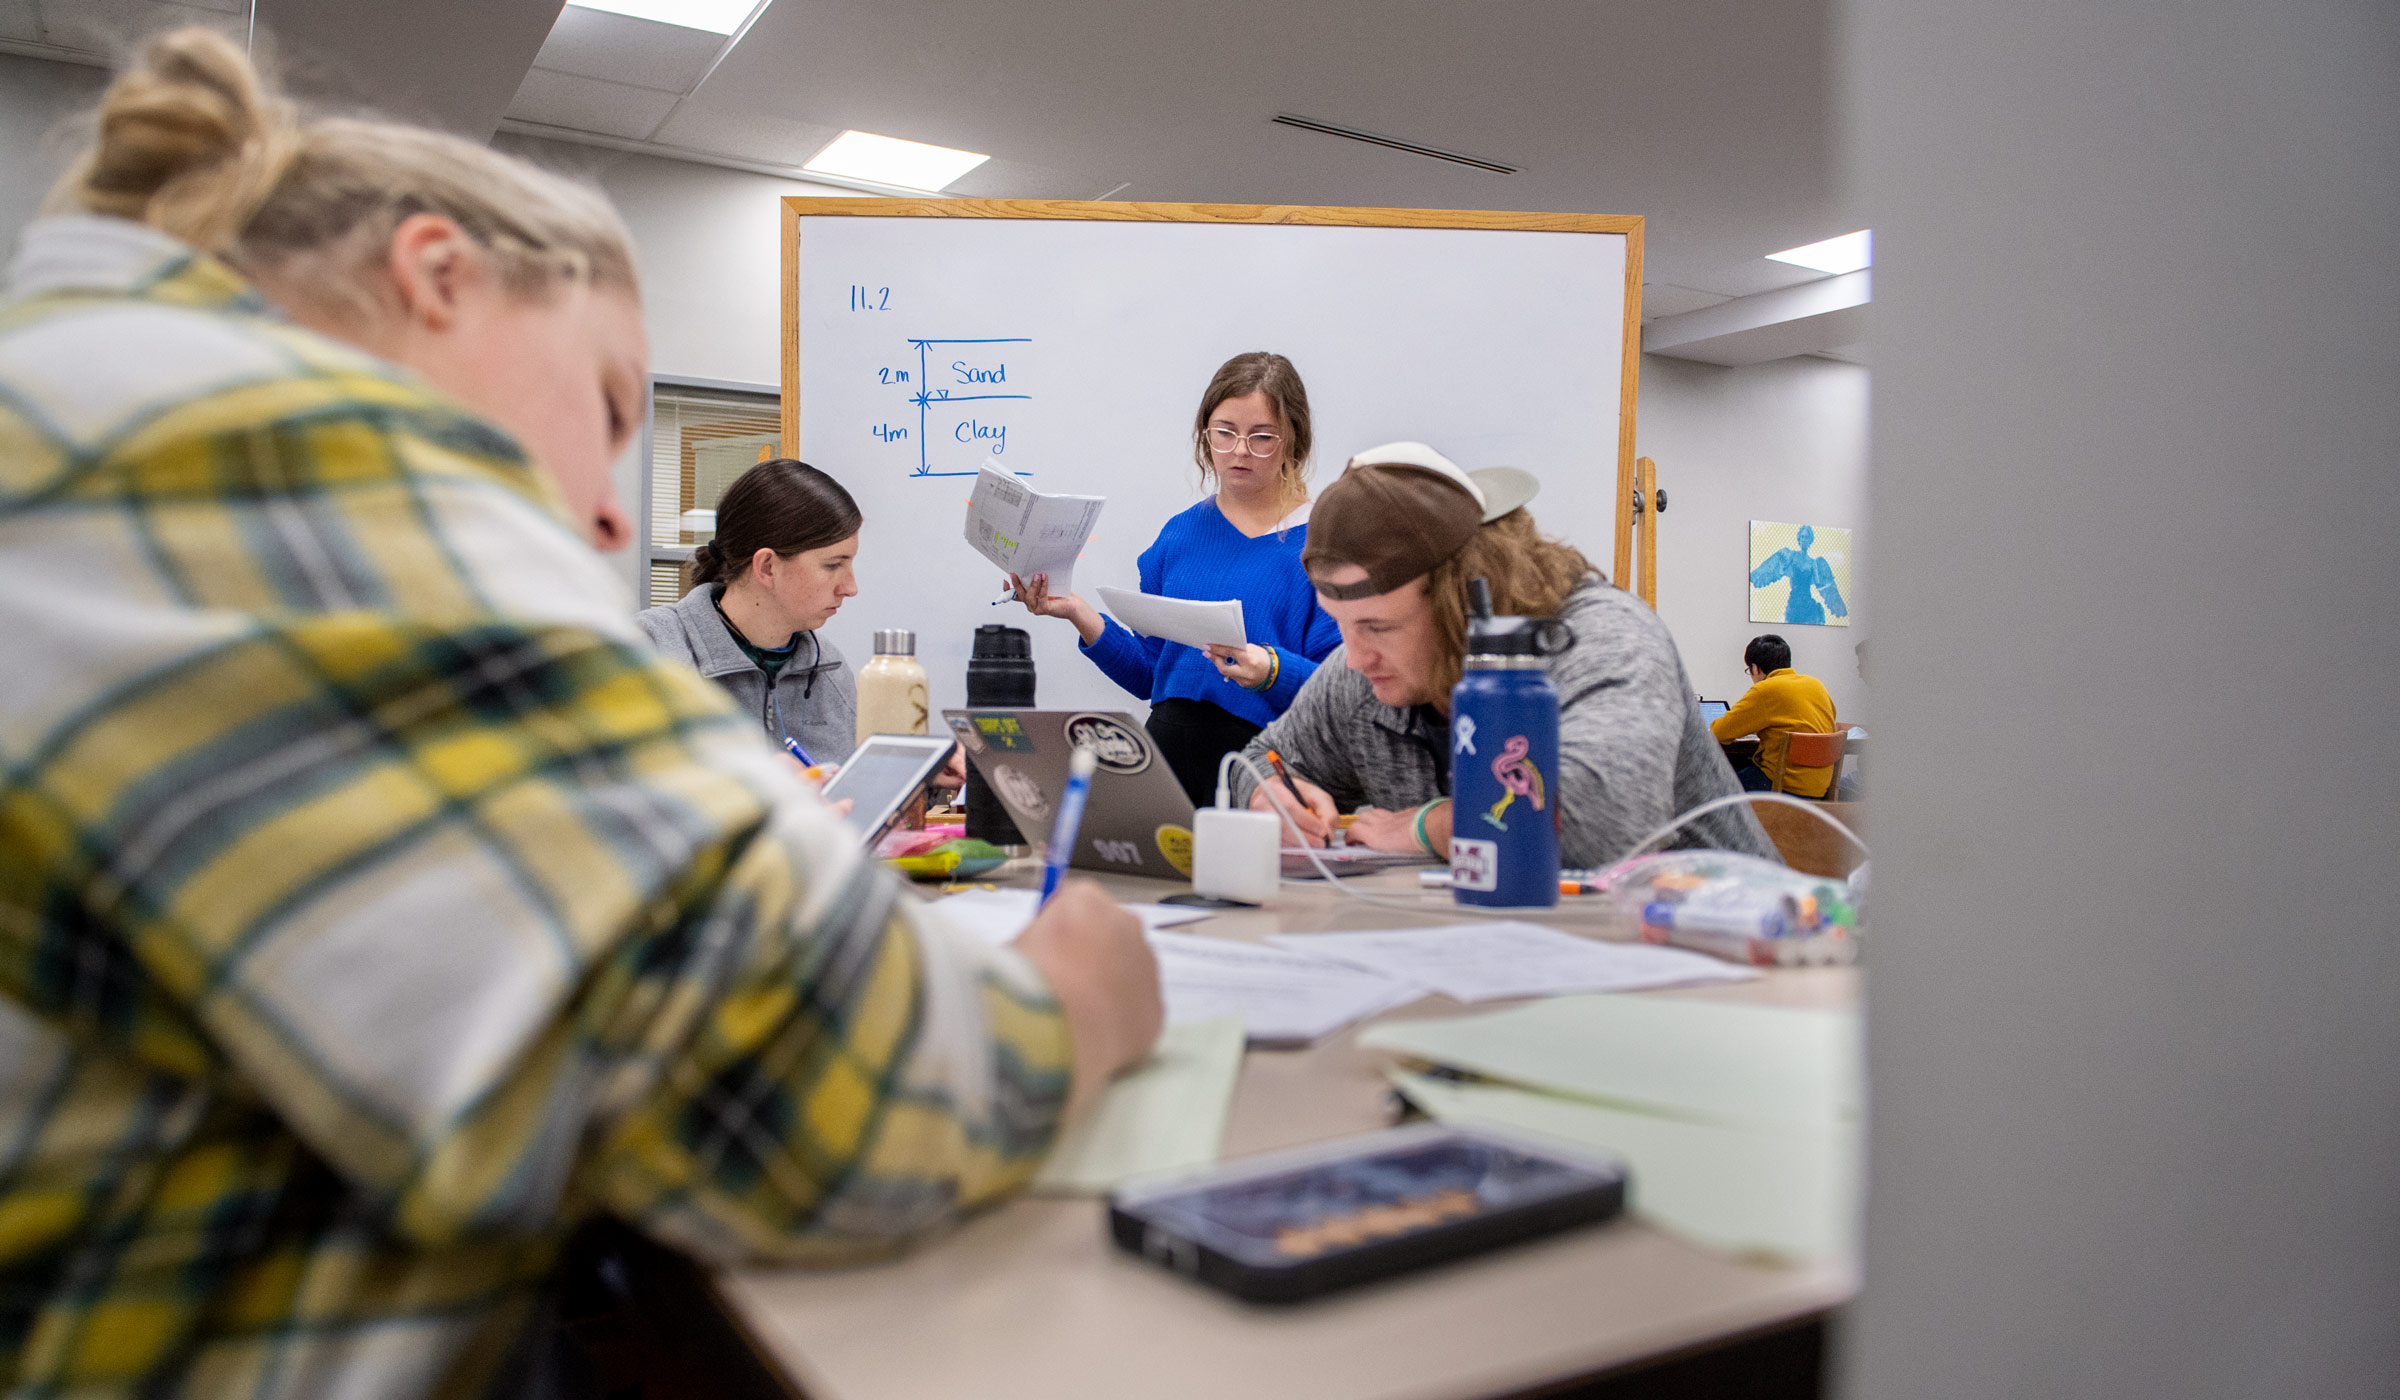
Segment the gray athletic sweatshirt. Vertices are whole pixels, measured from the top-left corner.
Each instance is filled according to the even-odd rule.
[[[1651,609],[1594,576],[1570,592],[1561,613],[1576,642],[1545,665],[1561,706],[1561,859],[1568,869],[1607,865],[1677,813],[1741,788],[1704,722],[1672,638]],[[1287,711],[1264,730],[1245,750],[1256,763],[1274,748],[1294,771],[1326,789],[1339,806],[1405,809],[1449,793],[1448,722],[1429,705],[1405,709],[1382,704],[1339,649],[1320,664]],[[1710,847],[1781,859],[1749,808],[1735,808],[1709,814],[1677,834],[1669,845]],[[1233,800],[1246,804],[1255,783],[1236,765]]]
[[[804,634],[794,656],[772,680],[741,649],[714,603],[721,585],[705,584],[690,589],[677,604],[649,608],[635,618],[659,653],[690,664],[724,688],[748,711],[758,717],[772,740],[797,739],[812,759],[830,764],[846,761],[856,745],[855,679],[840,651],[816,633]]]

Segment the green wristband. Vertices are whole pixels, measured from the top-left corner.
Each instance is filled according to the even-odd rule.
[[[1417,809],[1412,825],[1413,838],[1422,851],[1429,856],[1439,857],[1440,853],[1434,849],[1426,830],[1426,819],[1434,808],[1449,800],[1445,798],[1436,798],[1422,805]]]
[[[1243,688],[1254,693],[1263,693],[1273,688],[1280,674],[1280,651],[1274,648],[1268,648],[1271,661],[1270,675],[1257,687],[1244,686]]]

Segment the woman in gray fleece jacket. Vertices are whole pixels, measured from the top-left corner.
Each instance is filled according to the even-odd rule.
[[[776,459],[756,464],[731,483],[718,504],[716,536],[696,549],[691,568],[692,586],[678,603],[642,611],[636,619],[660,653],[685,661],[722,686],[759,721],[776,744],[796,739],[814,762],[840,763],[855,747],[855,678],[842,655],[818,632],[847,598],[857,596],[853,567],[863,517],[848,492],[824,472],[793,459]]]
[[[1467,580],[1488,579],[1497,613],[1560,618],[1575,642],[1545,665],[1560,702],[1560,840],[1562,861],[1572,869],[1605,866],[1679,812],[1741,789],[1698,709],[1674,642],[1653,611],[1608,583],[1577,549],[1542,536],[1524,505],[1538,487],[1531,475],[1503,467],[1468,474],[1423,444],[1399,443],[1360,454],[1316,504],[1302,562],[1344,638],[1281,715],[1247,747],[1255,762],[1274,749],[1293,770],[1308,807],[1294,818],[1314,835],[1328,828],[1338,810],[1360,809],[1350,839],[1378,848],[1446,854],[1450,838],[1448,707],[1463,662]],[[1780,858],[1747,807],[1701,817],[1671,842]],[[1236,766],[1234,798],[1255,807],[1293,806],[1279,783],[1260,788]]]

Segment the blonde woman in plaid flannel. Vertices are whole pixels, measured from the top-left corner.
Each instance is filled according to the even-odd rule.
[[[901,892],[716,686],[650,653],[596,553],[626,539],[607,468],[641,425],[647,368],[635,274],[624,232],[603,198],[465,141],[392,124],[300,120],[218,35],[188,30],[157,39],[102,99],[94,141],[25,236],[0,313],[0,1214],[0,1390],[12,1396],[468,1396],[522,1385],[542,1282],[566,1230],[604,1212],[712,1261],[843,1256],[889,1247],[1016,1188],[1110,1074],[1145,1055],[1160,1018],[1155,971],[1132,920],[1087,885],[1059,899],[1008,949],[986,949]]]

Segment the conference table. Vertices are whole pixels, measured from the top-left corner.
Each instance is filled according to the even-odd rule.
[[[1688,1373],[1674,1393],[1819,1394],[1818,1365],[1825,1317],[1854,1294],[1855,1267],[1847,1261],[1777,1264],[1723,1257],[1628,1217],[1291,1307],[1250,1306],[1121,1251],[1105,1237],[1105,1206],[1097,1199],[1021,1197],[888,1261],[837,1270],[747,1269],[714,1277],[715,1301],[788,1390],[818,1400],[1077,1400],[1140,1396],[1156,1400],[1466,1400],[1543,1393],[1588,1380],[1609,1396],[1641,1394],[1640,1378],[1725,1357],[1734,1374],[1772,1378],[1692,1390]],[[1382,1074],[1389,1055],[1359,1048],[1356,1025],[1300,1050],[1254,1049],[1246,1053],[1222,1144],[1227,1159],[1391,1126],[1397,1106]],[[1271,908],[1224,912],[1178,930],[1248,940],[1275,933],[1415,925],[1407,912],[1362,903],[1320,884],[1286,884]],[[1820,1008],[1853,1006],[1859,993],[1855,968],[1776,970],[1752,982],[1641,993]],[[1363,877],[1361,887],[1449,914],[1447,893],[1421,891],[1412,870]],[[1151,901],[1185,887],[1152,880],[1101,878],[1120,900]],[[1437,995],[1374,1019],[1458,1014],[1464,1008]],[[1596,936],[1624,936],[1596,906],[1590,918],[1563,925]],[[1015,862],[1003,885],[1032,879],[1029,862]]]

